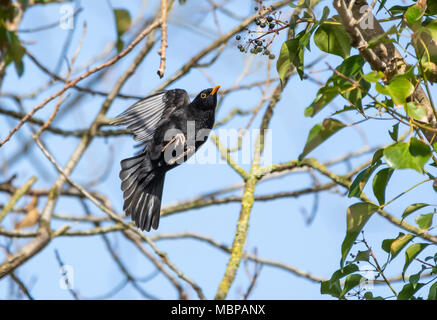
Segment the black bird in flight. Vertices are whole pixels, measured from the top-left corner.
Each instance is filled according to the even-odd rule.
[[[215,111],[217,103],[217,92],[220,86],[215,86],[199,93],[191,103],[186,90],[178,89],[159,92],[137,102],[111,121],[111,125],[125,125],[133,133],[135,141],[140,141],[144,147],[138,155],[121,161],[121,170],[119,175],[122,181],[121,188],[123,192],[124,204],[123,209],[127,216],[131,216],[137,227],[147,231],[158,228],[164,180],[166,172],[186,161],[206,141],[215,121]]]

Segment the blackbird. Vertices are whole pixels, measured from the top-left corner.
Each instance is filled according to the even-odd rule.
[[[121,161],[121,167],[120,176],[124,202],[123,210],[127,216],[131,216],[132,220],[142,230],[150,231],[151,227],[158,229],[164,180],[166,172],[186,161],[206,141],[215,121],[215,111],[217,103],[217,92],[220,86],[216,86],[200,92],[191,103],[186,90],[180,89],[161,91],[137,102],[111,121],[111,125],[125,125],[133,133],[135,141],[140,141],[143,148],[139,154]]]

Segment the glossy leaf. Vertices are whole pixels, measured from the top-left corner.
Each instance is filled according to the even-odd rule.
[[[406,208],[402,215],[402,219],[404,219],[412,213],[424,207],[430,206],[428,205],[430,204],[422,203],[416,203],[411,205]]]
[[[324,23],[326,24],[321,24],[314,34],[314,41],[317,46],[321,50],[325,52],[343,57],[345,59],[349,56],[351,47],[350,43],[350,39],[342,25],[332,24]]]
[[[426,8],[426,1],[424,0],[419,0],[416,4],[409,7],[405,13],[405,19],[408,25],[414,25],[418,23],[423,15],[424,15]]]
[[[395,123],[397,124],[393,125],[393,130],[388,132],[390,136],[393,140],[393,141],[397,142],[398,139],[399,123]]]
[[[390,83],[386,88],[388,89],[388,94],[392,98],[395,105],[401,105],[405,104],[406,100],[406,98],[410,96],[413,92],[414,91],[414,87],[409,80],[404,77],[399,76],[401,77],[397,77],[392,81]]]
[[[385,203],[385,193],[388,182],[391,177],[392,173],[393,175],[394,170],[390,168],[385,168],[376,173],[376,174],[373,180],[372,186],[373,188],[373,192],[378,201],[379,204],[381,205]]]
[[[321,286],[321,293],[324,294],[329,294],[335,297],[340,298],[341,292],[342,294],[342,289],[340,283],[340,279],[349,275],[359,270],[358,266],[355,264],[350,264],[334,272],[330,279],[326,281],[322,281]]]
[[[376,82],[382,78],[384,77],[384,73],[383,73],[380,71],[373,71],[365,75],[363,75],[363,77],[366,81],[371,82]]]
[[[332,86],[325,86],[321,88],[320,88],[313,103],[305,109],[305,116],[313,116],[335,98],[339,93],[339,88]]]
[[[437,300],[437,281],[435,282],[434,283],[431,287],[430,287],[428,295],[428,300]]]
[[[427,120],[427,116],[425,108],[421,105],[416,103],[417,102],[408,102],[406,105],[406,111],[409,116],[414,119],[417,120],[426,122]]]
[[[316,98],[310,106],[305,109],[305,116],[313,116],[316,114],[330,102],[340,93],[345,99],[349,101],[357,108],[361,108],[362,106],[361,100],[367,93],[370,87],[370,84],[361,78],[362,71],[365,61],[361,56],[355,55],[344,60],[336,69],[341,74],[360,83],[360,88],[355,88],[351,82],[345,79],[334,72],[332,76],[327,80],[326,85],[319,89]]]
[[[357,203],[351,206],[347,210],[347,233],[345,238],[342,244],[342,251],[341,266],[343,266],[345,260],[351,248],[359,233],[362,229],[372,214],[378,210],[378,206],[374,205],[370,203]]]
[[[427,214],[422,214],[417,217],[416,220],[417,225],[422,229],[428,229],[431,227],[433,220],[434,213],[431,213]]]
[[[427,145],[419,140],[415,138],[411,138],[409,143],[402,142],[394,144],[384,149],[384,157],[386,161],[389,166],[395,169],[406,169],[410,168],[415,170],[419,172],[419,173],[423,173],[424,166],[431,156],[431,151]]]
[[[402,250],[414,237],[412,234],[406,234],[400,233],[396,239],[392,239],[392,240],[389,245],[389,252],[391,256],[390,261],[394,259]],[[385,251],[387,248],[382,247]]]
[[[279,77],[282,83],[284,82],[286,76],[289,71],[291,66],[294,65],[296,68],[301,78],[302,78],[303,74],[303,59],[304,59],[303,55],[304,51],[301,45],[300,41],[300,37],[296,37],[296,38],[285,41],[282,45],[279,58],[278,58],[276,66]]]
[[[361,171],[356,177],[352,183],[349,189],[349,192],[348,197],[360,197],[361,193],[368,181],[368,180],[377,167],[381,164],[378,162],[373,165],[371,165],[367,168]]]
[[[358,252],[355,258],[355,261],[369,261],[370,254],[370,250],[365,250],[367,251],[358,251]]]
[[[328,118],[321,123],[316,125],[311,129],[307,139],[307,141],[303,151],[299,157],[299,160],[301,160],[310,152],[327,139],[335,133],[344,127],[346,125],[339,121],[334,119]]]
[[[359,285],[363,278],[364,279],[365,279],[362,275],[358,274],[352,274],[347,277],[345,281],[344,287],[340,295],[340,297],[344,297],[347,293],[355,287]]]
[[[408,247],[405,253],[405,262],[404,267],[402,273],[403,278],[404,276],[406,271],[411,263],[414,259],[416,257],[420,254],[420,252],[424,250],[429,244],[425,243],[415,243]]]
[[[400,300],[409,300],[420,288],[424,286],[424,285],[425,284],[421,283],[414,284],[409,283],[405,285],[399,293],[397,299]]]

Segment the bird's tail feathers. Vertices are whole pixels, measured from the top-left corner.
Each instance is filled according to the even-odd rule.
[[[147,152],[144,152],[131,158],[124,159],[121,163],[122,169],[120,173],[120,177],[122,181],[122,187],[124,201],[124,205],[123,209],[127,215],[130,215],[136,226],[149,232],[151,227],[157,230],[159,222],[161,202],[165,173],[156,173],[153,167]]]

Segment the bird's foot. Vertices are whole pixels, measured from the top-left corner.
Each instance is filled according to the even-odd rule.
[[[161,151],[162,152],[163,152],[174,142],[175,142],[174,149],[175,149],[180,145],[184,146],[186,142],[186,138],[185,137],[182,133],[178,133],[165,145]]]
[[[182,158],[191,154],[195,152],[195,147],[193,146],[188,146],[186,151],[181,154],[178,156],[169,160],[168,163],[169,165],[173,165],[176,162]]]

